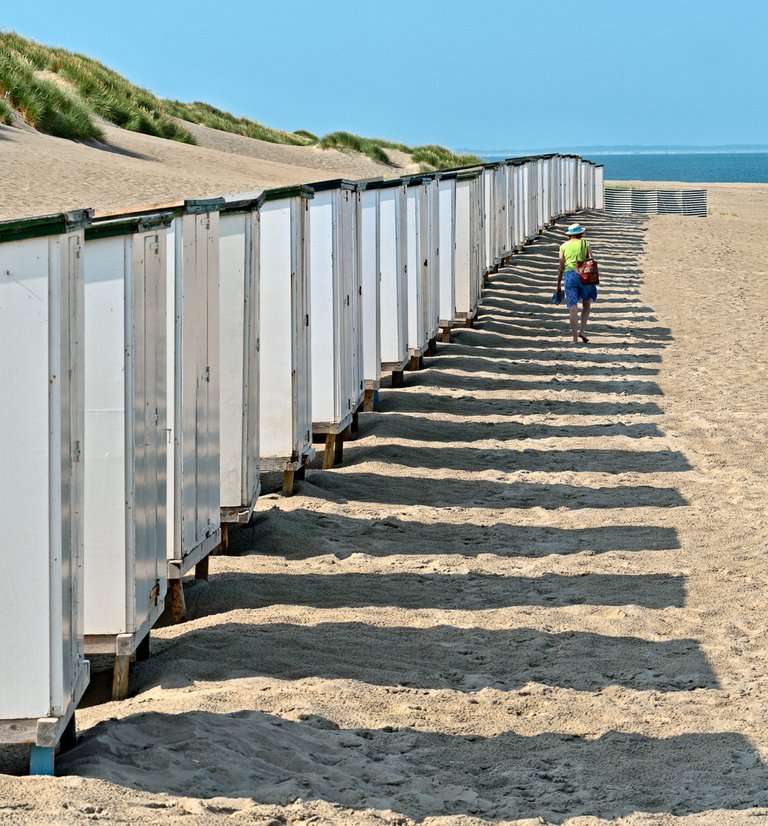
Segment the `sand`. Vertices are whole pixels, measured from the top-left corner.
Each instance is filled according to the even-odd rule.
[[[344,466],[332,471],[310,470],[296,497],[263,494],[253,526],[234,535],[232,555],[212,558],[210,582],[186,582],[190,622],[154,631],[151,660],[133,666],[131,699],[118,703],[101,700],[110,673],[98,662],[88,706],[78,711],[81,742],[57,762],[60,778],[0,777],[0,823],[397,824],[751,824],[768,818],[768,732],[764,699],[768,685],[768,573],[766,569],[766,296],[761,234],[768,221],[768,185],[708,185],[711,213],[707,219],[664,216],[625,219],[583,214],[604,278],[587,345],[570,348],[565,309],[548,304],[564,220],[490,281],[477,329],[462,330],[399,389],[382,390],[380,411],[362,416],[359,439],[346,445]],[[82,182],[103,207],[163,198],[184,188],[172,161],[158,159],[157,189],[147,196],[148,178]],[[20,186],[36,211],[43,203],[78,205],[84,190],[66,176],[40,194],[41,180],[18,135],[11,136],[14,150],[27,164]],[[205,166],[186,171],[185,184],[214,194]],[[255,159],[255,176],[273,174],[267,161]],[[110,170],[132,160],[109,154]],[[294,172],[309,181],[310,166]],[[72,154],[98,151],[72,146]]]
[[[194,146],[126,131],[100,121],[107,142],[96,147],[39,134],[34,130],[0,126],[0,220],[89,207],[102,210],[119,209],[186,198],[206,197],[335,178],[393,177],[416,170],[410,166],[380,164],[358,154],[310,147],[283,146],[221,132],[201,126],[189,125],[199,144]]]

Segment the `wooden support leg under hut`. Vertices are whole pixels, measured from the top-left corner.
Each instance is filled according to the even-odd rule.
[[[198,580],[207,581],[209,577],[209,556],[206,555],[195,565],[194,572],[195,579]],[[222,530],[224,527],[222,524]]]
[[[168,579],[167,605],[169,609],[172,622],[175,624],[186,621],[186,607],[182,582],[180,578]]]

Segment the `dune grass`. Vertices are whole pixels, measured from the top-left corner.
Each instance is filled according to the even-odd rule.
[[[92,119],[89,109],[80,100],[63,90],[54,82],[38,75],[35,63],[25,55],[13,49],[0,51],[0,87],[6,106],[11,106],[19,112],[29,124],[43,132],[65,138],[77,140],[103,139],[102,132]]]
[[[397,150],[409,155],[424,171],[479,163],[480,159],[470,155],[456,155],[445,147],[434,145],[415,147],[379,138],[366,138],[344,131],[332,132],[321,138],[305,129],[291,132],[271,128],[245,117],[238,117],[201,101],[189,103],[159,98],[147,90],[136,86],[120,75],[94,59],[59,48],[51,48],[11,32],[0,31],[0,121],[7,124],[12,122],[14,108],[31,125],[43,132],[80,141],[103,140],[104,136],[94,116],[128,130],[192,144],[197,142],[183,121],[273,143],[303,146],[310,145],[360,153],[381,164],[392,165],[386,150]]]
[[[412,162],[420,165],[422,171],[437,170],[482,163],[480,158],[467,154],[456,154],[444,147],[437,145],[410,147],[404,144],[383,139],[361,137],[348,132],[340,131],[327,134],[319,142],[320,147],[357,151],[380,163],[389,164],[389,157],[386,153],[386,149],[398,150],[411,156]]]
[[[13,110],[11,106],[5,98],[0,98],[0,123],[7,125],[11,125],[13,122]]]
[[[238,117],[204,102],[185,103],[178,101],[164,101],[168,110],[174,117],[204,126],[253,138],[273,143],[293,145],[305,145],[315,142],[300,134],[287,132],[271,128],[245,117]]]
[[[426,145],[413,148],[410,152],[412,161],[421,165],[422,169],[429,167],[436,169],[443,169],[475,165],[483,162],[479,157],[469,154],[457,154],[446,148],[438,145]]]

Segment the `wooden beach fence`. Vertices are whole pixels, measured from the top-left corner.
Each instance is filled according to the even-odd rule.
[[[358,221],[358,195],[356,183],[344,180],[334,180],[311,184],[315,194],[309,205],[309,260],[313,322],[311,332],[312,429],[314,435],[325,440],[323,468],[329,468],[341,461],[344,439],[351,438],[353,421],[363,398],[362,355],[362,289]]]
[[[114,658],[112,699],[127,697],[130,660],[134,652],[140,660],[148,656],[150,631],[164,609],[167,586],[167,529],[168,513],[166,474],[169,449],[166,426],[167,411],[166,310],[167,233],[174,216],[169,212],[152,215],[127,215],[95,221],[85,229],[85,432],[83,458],[85,474],[84,528],[84,641],[86,654],[111,654]]]
[[[649,214],[671,214],[689,216],[707,217],[707,189],[686,190],[628,189],[604,188],[604,207],[606,212],[616,215]]]
[[[220,450],[221,494],[220,507],[222,538],[221,551],[227,551],[230,525],[243,525],[249,523],[261,489],[260,478],[259,412],[260,330],[259,326],[260,276],[261,207],[266,195],[261,191],[225,196],[219,217],[219,342],[220,364]]]
[[[259,420],[260,463],[262,472],[279,471],[283,473],[283,491],[287,496],[293,493],[296,479],[303,477],[306,464],[314,455],[312,436],[312,403],[310,339],[311,324],[308,244],[308,208],[315,191],[305,185],[266,190],[264,202],[260,209],[259,281],[260,287],[259,316],[260,349],[259,382],[260,403]]]
[[[30,772],[34,774],[53,774],[56,745],[74,741],[75,709],[89,681],[89,666],[83,654],[83,464],[81,454],[84,439],[83,340],[84,229],[91,211],[80,211],[0,223],[0,347],[4,387],[9,388],[0,407],[0,426],[5,437],[0,474],[0,512],[3,526],[2,547],[5,562],[0,593],[0,744],[31,744]]]

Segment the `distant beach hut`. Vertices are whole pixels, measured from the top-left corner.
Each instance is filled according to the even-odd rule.
[[[430,309],[429,258],[429,196],[430,178],[423,176],[406,179],[406,208],[408,311],[408,340],[409,368],[414,371],[423,367],[423,357],[429,348],[431,327],[429,313]]]
[[[503,162],[486,165],[483,171],[484,184],[485,224],[485,240],[486,244],[485,273],[496,271],[501,264],[510,253],[509,244],[509,229],[507,220],[508,202],[507,168]]]
[[[281,471],[283,475],[283,492],[287,495],[293,494],[295,479],[303,476],[306,463],[315,455],[312,440],[312,404],[310,338],[311,325],[308,250],[308,204],[315,194],[309,187],[297,186],[264,191],[265,200],[260,209],[261,238],[259,248],[260,305],[259,311],[260,363],[259,393],[260,397],[259,436],[261,472]]]
[[[598,210],[605,210],[605,194],[604,171],[604,166],[600,164],[594,164],[593,174],[594,198],[594,208]]]
[[[438,304],[438,323],[442,333],[442,342],[451,341],[451,331],[456,318],[456,180],[458,173],[453,172],[440,175],[438,182],[439,211],[438,222],[438,285],[439,289]]]
[[[367,189],[379,189],[379,264],[380,270],[379,293],[380,336],[381,342],[381,371],[391,373],[392,386],[401,386],[403,379],[403,372],[409,361],[408,334],[407,222],[406,185],[401,179],[369,183]]]
[[[167,233],[174,214],[169,212],[152,215],[127,215],[95,221],[85,232],[85,416],[84,629],[86,654],[114,655],[112,697],[119,700],[127,696],[130,661],[134,651],[141,660],[149,655],[149,632],[163,611],[167,589],[167,503],[166,476],[169,448],[167,435],[166,308]]]
[[[433,173],[427,177],[428,209],[428,244],[423,265],[426,269],[427,295],[427,325],[428,351],[433,354],[436,352],[436,344],[439,331],[440,258],[440,218],[439,173]]]
[[[358,235],[358,196],[356,184],[345,180],[333,180],[310,184],[315,194],[309,206],[309,248],[311,299],[313,321],[311,329],[312,425],[313,434],[326,438],[323,465],[326,469],[341,461],[344,439],[351,436],[352,424],[363,398],[362,362],[362,287]]]
[[[222,549],[227,550],[230,525],[247,524],[250,520],[260,492],[260,460],[259,437],[260,400],[259,387],[260,340],[259,317],[260,289],[259,281],[260,229],[260,208],[265,199],[263,192],[225,196],[219,216],[219,327],[220,379],[220,446]]]
[[[455,211],[455,320],[466,326],[472,326],[476,318],[482,289],[482,278],[485,265],[483,216],[484,212],[484,175],[481,168],[458,173],[456,177]]]
[[[83,464],[81,457],[84,435],[83,378],[83,231],[90,217],[90,210],[0,223],[0,342],[3,385],[6,389],[0,409],[0,427],[5,437],[0,473],[0,498],[5,563],[0,591],[0,744],[32,744],[30,771],[36,774],[53,774],[55,748],[74,741],[75,709],[89,681],[89,667],[83,653]]]
[[[363,411],[370,412],[374,409],[382,376],[381,341],[381,265],[380,242],[381,237],[380,216],[381,180],[361,182],[357,188],[358,220],[358,233],[361,287],[362,349]]]
[[[494,247],[493,233],[494,225],[494,209],[493,196],[494,164],[483,166],[481,174],[483,183],[482,200],[483,224],[483,245],[482,270],[483,276],[492,270],[494,263],[493,257]]]
[[[168,501],[169,513],[167,542],[170,610],[174,620],[184,619],[185,611],[181,578],[198,564],[196,575],[205,578],[207,574],[207,557],[221,542],[220,512],[219,323],[219,211],[224,203],[222,198],[186,201],[176,214],[170,228],[168,242],[168,432],[172,447],[168,455]]]

